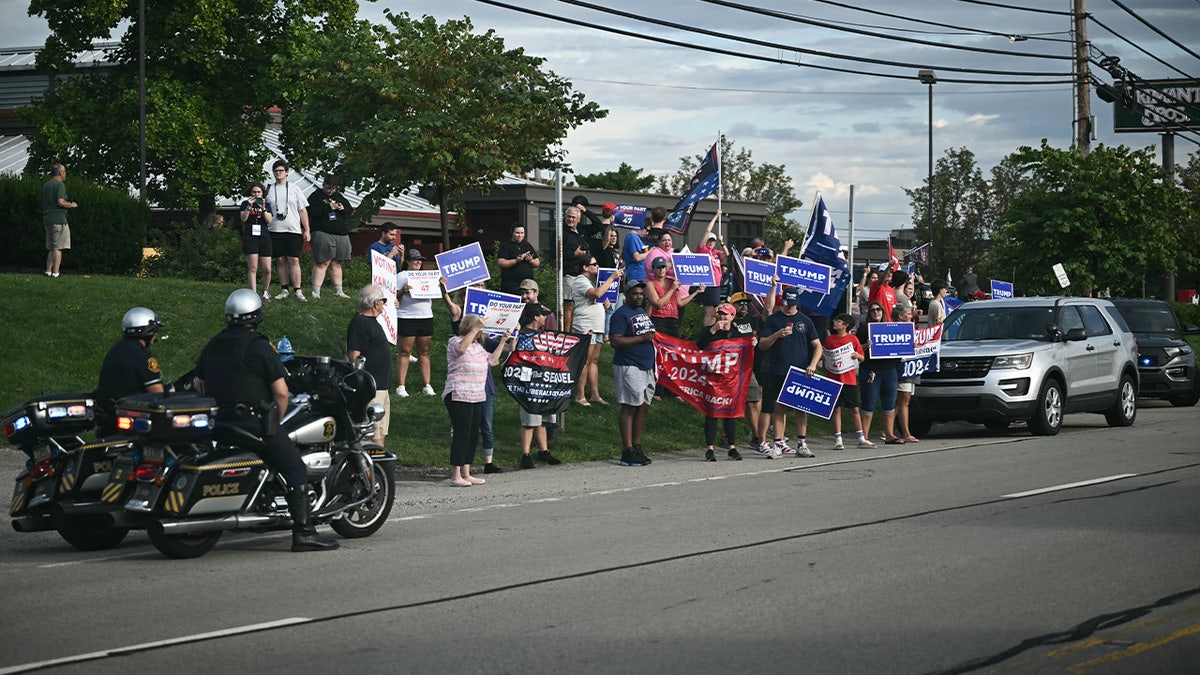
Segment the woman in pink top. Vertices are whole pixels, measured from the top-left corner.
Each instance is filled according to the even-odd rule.
[[[500,354],[511,335],[506,335],[489,356],[481,344],[483,319],[474,315],[463,316],[458,335],[451,338],[447,347],[447,375],[443,397],[450,416],[453,432],[450,453],[452,467],[451,486],[464,487],[485,483],[484,479],[470,476],[470,466],[474,458],[479,437],[483,403],[486,399],[486,385],[489,368],[498,364]]]
[[[711,231],[723,212],[718,209],[708,225],[700,240],[702,243],[696,249],[696,254],[704,254],[709,255],[714,273],[714,285],[710,287],[699,296],[698,301],[705,309],[704,326],[711,326],[716,320],[716,307],[721,304],[721,287],[723,275],[723,266],[728,252],[722,239]]]

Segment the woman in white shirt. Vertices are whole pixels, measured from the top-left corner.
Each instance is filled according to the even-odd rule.
[[[597,286],[597,280],[599,267],[595,256],[587,256],[582,267],[583,273],[572,280],[569,289],[575,308],[572,331],[590,341],[586,363],[581,373],[576,390],[575,403],[587,407],[593,402],[603,405],[608,405],[600,396],[598,378],[598,361],[605,334],[605,312],[610,302],[596,303],[597,299],[605,295],[614,283],[619,283],[622,274],[622,270],[617,270],[602,284]],[[591,394],[590,401],[585,396],[585,389],[590,389]]]
[[[433,320],[432,299],[412,298],[408,275],[409,271],[420,271],[425,258],[416,247],[407,249],[405,267],[397,274],[397,322],[398,342],[397,368],[399,379],[396,395],[402,398],[408,397],[406,381],[411,355],[415,348],[418,368],[424,385],[422,393],[429,396],[437,395],[431,385],[430,353],[433,331]]]

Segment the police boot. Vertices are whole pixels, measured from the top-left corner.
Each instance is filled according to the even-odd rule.
[[[293,522],[293,529],[292,552],[299,552],[331,550],[339,548],[338,542],[319,537],[311,523],[306,492],[303,488],[289,490],[287,499]]]

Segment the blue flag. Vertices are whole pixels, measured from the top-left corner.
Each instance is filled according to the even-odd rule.
[[[688,190],[667,216],[664,229],[679,234],[686,234],[689,225],[697,203],[717,190],[720,185],[720,170],[716,143],[710,149],[691,179]]]
[[[810,292],[802,293],[800,299],[801,306],[829,318],[837,311],[847,289],[851,275],[848,263],[840,254],[841,243],[822,197],[818,193],[806,233],[804,246],[801,251],[800,258],[832,267],[832,279],[829,294],[821,294]]]

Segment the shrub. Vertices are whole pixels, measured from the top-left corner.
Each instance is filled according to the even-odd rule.
[[[150,213],[148,208],[125,191],[98,184],[77,176],[69,176],[67,186],[69,199],[80,204],[79,208],[70,210],[68,216],[71,229],[72,249],[63,256],[63,267],[85,273],[126,274],[137,268],[141,259]],[[8,229],[5,246],[0,251],[0,263],[20,267],[42,267],[46,256],[41,207],[42,188],[47,177],[27,176],[0,176],[0,203],[7,205],[4,215]]]
[[[1194,305],[1190,303],[1184,303],[1172,301],[1168,304],[1170,304],[1176,315],[1182,327],[1186,328],[1189,325],[1193,325],[1200,326],[1200,306]]]
[[[192,226],[182,226],[171,230],[154,232],[150,243],[157,251],[157,255],[147,258],[142,265],[145,276],[170,277],[198,280],[243,283],[245,278],[245,268],[244,257],[241,252],[241,241],[239,233],[231,228],[214,229]]]

